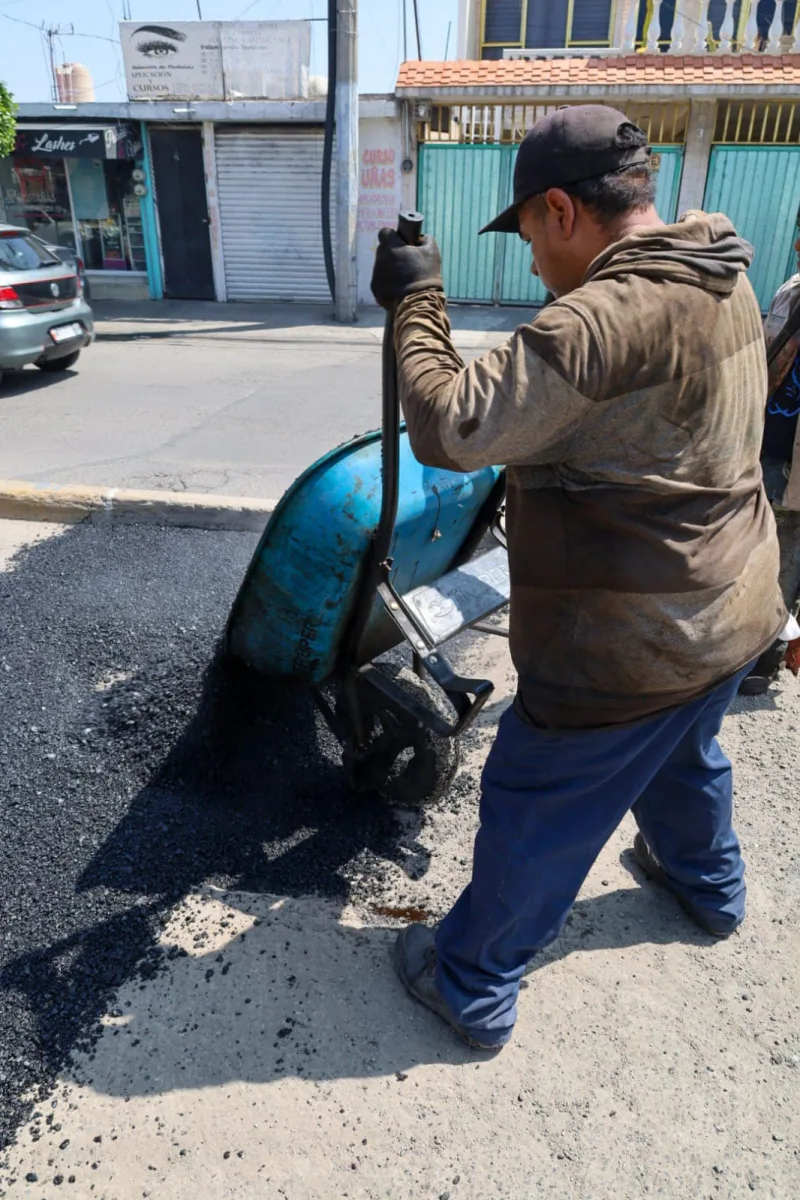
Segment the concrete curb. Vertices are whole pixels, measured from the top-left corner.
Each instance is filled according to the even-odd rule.
[[[86,523],[107,525],[142,524],[174,526],[229,531],[261,532],[277,503],[273,500],[201,493],[154,491],[74,485],[42,484],[0,479],[0,519],[36,520],[68,524]]]

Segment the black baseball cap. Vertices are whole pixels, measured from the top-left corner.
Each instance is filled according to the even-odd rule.
[[[646,135],[620,111],[601,105],[577,105],[559,109],[539,119],[526,135],[519,148],[515,163],[513,185],[514,202],[479,232],[519,233],[518,208],[524,201],[551,188],[563,187],[649,161],[651,150],[641,139]]]

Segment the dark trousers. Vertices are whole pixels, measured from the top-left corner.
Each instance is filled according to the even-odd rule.
[[[557,937],[595,858],[627,812],[631,810],[651,849],[687,898],[719,930],[733,929],[743,920],[745,903],[744,865],[732,823],[732,771],[715,737],[743,675],[743,671],[701,699],[635,725],[584,731],[550,733],[531,727],[511,709],[504,714],[483,772],[479,831],[475,841],[472,880],[437,930],[438,985],[457,1022],[483,1044],[502,1044],[510,1037],[516,1018],[516,1003],[521,977],[533,956]]]

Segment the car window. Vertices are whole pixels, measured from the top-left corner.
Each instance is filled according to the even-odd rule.
[[[30,239],[37,247],[54,256],[61,262],[67,262],[75,258],[74,250],[67,246],[63,247],[52,243],[48,243],[36,235],[31,234]]]
[[[59,263],[59,259],[48,251],[44,245],[23,234],[0,234],[0,270],[13,271],[39,270],[47,266]]]

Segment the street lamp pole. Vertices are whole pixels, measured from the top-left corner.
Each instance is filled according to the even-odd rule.
[[[357,261],[358,152],[357,4],[357,0],[337,0],[337,67],[335,101],[336,153],[336,265],[335,316],[338,321],[351,322],[356,319],[358,298]]]

